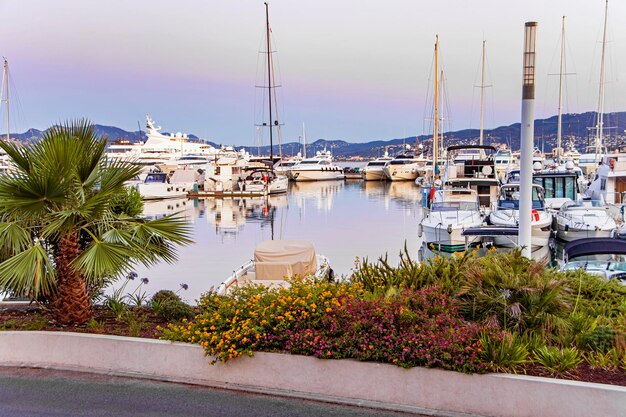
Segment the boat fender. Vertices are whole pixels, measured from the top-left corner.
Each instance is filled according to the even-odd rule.
[[[452,225],[453,224],[449,224],[447,227],[447,233],[450,234],[451,234],[453,230]]]
[[[615,162],[615,160],[614,159],[610,159],[609,161],[609,165],[611,170],[614,170]]]
[[[539,218],[539,214],[537,210],[533,209],[531,213],[531,221],[539,221],[540,217]]]
[[[335,274],[333,269],[331,268],[329,268],[329,271],[327,277],[329,282],[333,282],[335,278]]]
[[[418,237],[421,238],[423,233],[423,225],[420,223],[418,226]]]

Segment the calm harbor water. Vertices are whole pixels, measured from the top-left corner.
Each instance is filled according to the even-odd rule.
[[[303,239],[312,242],[318,252],[327,256],[336,274],[350,274],[356,257],[375,259],[388,252],[390,261],[397,262],[398,255],[406,243],[411,254],[416,256],[420,243],[417,235],[418,225],[421,218],[420,189],[412,182],[398,182],[394,183],[351,181],[326,181],[306,183],[291,183],[288,195],[262,198],[208,199],[189,200],[185,199],[145,202],[144,213],[148,216],[160,216],[178,211],[185,216],[193,230],[193,244],[179,249],[179,261],[171,265],[163,263],[150,268],[137,268],[140,277],[148,277],[150,281],[144,289],[150,294],[162,289],[178,290],[180,283],[187,283],[190,289],[178,293],[188,301],[193,301],[212,286],[217,286],[238,267],[252,258],[255,246],[262,241],[272,239]]]

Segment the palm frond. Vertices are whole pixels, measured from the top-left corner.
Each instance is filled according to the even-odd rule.
[[[50,295],[53,291],[55,287],[55,270],[45,249],[38,242],[27,249],[18,253],[0,264],[0,289],[9,290],[19,296],[29,296],[36,298],[40,295]]]

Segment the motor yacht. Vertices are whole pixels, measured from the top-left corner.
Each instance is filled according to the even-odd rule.
[[[384,156],[375,159],[368,162],[361,172],[362,178],[367,181],[377,180],[379,181],[383,181],[387,179],[387,177],[384,171],[384,167],[386,163],[394,159],[389,156],[386,150]]]
[[[186,196],[188,192],[192,191],[199,178],[195,176],[200,174],[195,171],[187,171],[184,175],[181,171],[178,176],[176,171],[171,179],[165,172],[152,172],[147,174],[143,182],[136,184],[136,189],[141,195],[144,200],[179,198]]]
[[[110,145],[107,150],[107,158],[112,160],[119,159],[129,160],[135,163],[143,165],[152,165],[169,161],[182,157],[187,154],[199,154],[213,156],[217,154],[218,150],[209,144],[200,142],[192,142],[188,136],[180,132],[173,134],[164,134],[160,132],[161,127],[156,125],[150,115],[146,115],[146,120],[147,138],[145,142],[134,143],[127,141],[121,140]]]
[[[218,287],[217,291],[218,295],[229,295],[235,288],[247,285],[259,285],[272,288],[289,286],[288,280],[296,276],[312,276],[318,279],[333,279],[333,273],[328,260],[325,256],[316,253],[314,246],[310,242],[299,240],[271,240],[260,243],[255,249],[253,259],[239,268]]]
[[[489,221],[493,226],[512,227],[519,227],[519,209],[520,187],[519,183],[502,184],[499,197],[489,216]],[[544,190],[540,185],[533,184],[532,191],[531,234],[531,251],[548,245],[551,232],[552,220],[552,214],[545,209]],[[495,242],[498,246],[509,247],[517,245],[517,237],[496,236]]]
[[[290,169],[291,175],[291,179],[295,181],[310,181],[333,180],[341,180],[345,178],[345,175],[342,168],[334,164],[333,163],[332,155],[330,151],[325,150],[323,151],[318,151],[314,157],[304,159],[295,165]]]
[[[297,155],[291,158],[285,160],[281,160],[274,165],[274,171],[279,175],[283,175],[289,178],[291,175],[291,168],[303,160],[301,153],[298,153]]]
[[[493,202],[497,200],[500,183],[496,175],[494,158],[495,150],[494,146],[482,145],[459,145],[447,147],[447,152],[448,160],[444,170],[443,182],[445,186],[456,188],[469,188],[477,192],[480,207],[487,212],[490,209]],[[460,159],[458,155],[464,155]]]
[[[242,179],[239,185],[239,190],[249,192],[266,194],[277,194],[286,193],[288,189],[288,178],[283,175],[277,175],[275,171],[265,168],[256,168],[248,171],[248,175]]]
[[[617,227],[616,223],[610,213],[609,208],[602,200],[579,200],[576,202],[567,202],[561,206],[556,215],[556,229],[558,238],[565,241],[570,241],[583,238],[600,237],[611,237],[614,233]]]
[[[563,251],[564,257],[561,271],[569,271],[582,269],[589,273],[601,276],[608,280],[613,279],[619,280],[622,284],[626,284],[626,241],[610,238],[584,238],[568,242],[565,246]]]
[[[392,181],[414,181],[419,177],[423,177],[426,172],[426,167],[427,159],[422,156],[416,156],[412,154],[402,154],[386,162],[383,168],[383,171],[387,178]]]
[[[465,250],[465,239],[462,234],[464,229],[481,226],[484,220],[479,207],[478,196],[475,190],[462,188],[435,190],[433,196],[428,205],[427,212],[420,224],[419,231],[419,237],[423,237],[426,244],[444,252],[455,252]]]

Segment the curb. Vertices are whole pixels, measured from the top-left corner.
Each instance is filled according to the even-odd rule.
[[[529,417],[534,416],[555,417],[617,416],[626,414],[626,387],[505,374],[470,375],[436,369],[417,368],[405,369],[387,364],[361,362],[353,360],[322,360],[304,356],[259,352],[252,358],[245,357],[223,364],[210,365],[201,346],[157,340],[116,336],[55,332],[1,331],[0,336],[0,366],[28,367],[97,373],[199,385],[295,398],[444,417],[480,416],[491,417]]]

